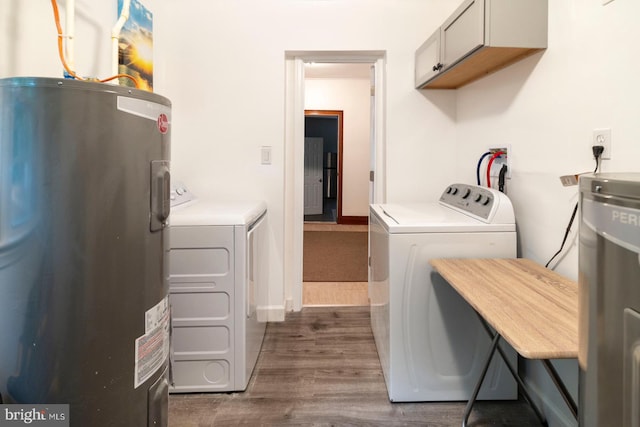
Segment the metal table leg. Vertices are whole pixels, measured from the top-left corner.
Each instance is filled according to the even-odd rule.
[[[499,345],[499,341],[501,337],[498,333],[494,333],[484,319],[477,313],[476,313],[487,334],[491,337],[492,341],[490,350],[478,381],[475,387],[471,397],[466,406],[463,418],[462,427],[467,427],[470,414],[489,367],[494,354],[497,350],[507,366],[511,374],[518,384],[525,398],[541,422],[543,426],[548,426],[545,418],[534,403],[526,388],[525,384],[519,376],[516,368],[514,368]]]
[[[578,419],[578,414],[577,405],[570,395],[564,384],[561,380],[557,372],[548,359],[543,359],[542,361],[548,373],[573,415],[576,420]]]
[[[516,367],[512,366],[509,360],[500,346],[498,344],[497,349],[500,355],[507,366],[511,374],[518,384],[523,395],[535,413],[538,418],[541,422],[543,426],[547,425],[546,419],[540,410],[538,409],[530,395],[527,388],[522,380],[519,375]],[[493,339],[495,335],[499,335],[493,332],[485,320],[479,315],[478,316],[488,335]]]
[[[488,369],[499,342],[500,336],[499,334],[495,334],[493,338],[490,350],[486,359],[486,362],[477,383],[465,409],[462,425],[462,427],[467,427],[468,419],[472,409],[472,407],[476,399]]]

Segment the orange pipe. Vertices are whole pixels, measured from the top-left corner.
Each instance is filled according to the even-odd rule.
[[[59,13],[56,0],[51,0],[58,36],[58,46],[59,56],[61,60],[63,66],[66,71],[70,75],[74,78],[82,81],[86,80],[75,73],[68,65],[65,59],[63,49],[63,36],[62,29],[60,24],[60,20]],[[97,81],[102,82],[107,82],[117,78],[127,78],[134,82],[135,88],[139,88],[139,84],[138,80],[134,77],[126,74],[119,74]]]

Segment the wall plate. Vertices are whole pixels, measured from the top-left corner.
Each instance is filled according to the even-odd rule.
[[[489,152],[495,153],[499,151],[505,152],[506,154],[496,158],[492,164],[490,176],[496,179],[495,183],[497,187],[497,179],[499,176],[500,170],[505,163],[507,166],[506,178],[510,179],[512,170],[510,161],[511,151],[511,144],[506,144],[504,145],[498,145],[487,148]],[[488,159],[492,157],[488,155]],[[488,165],[488,161],[487,159],[487,167]]]
[[[600,129],[594,129],[593,134],[592,142],[591,146],[601,145],[605,148],[601,156],[601,160],[610,160],[612,152],[611,137],[611,128],[602,128]]]

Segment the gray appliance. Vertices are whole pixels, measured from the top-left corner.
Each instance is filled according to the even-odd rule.
[[[166,226],[169,210],[170,100],[144,91],[98,83],[46,78],[0,78],[0,393],[3,403],[36,404],[69,404],[70,426],[167,426],[168,404],[167,374],[169,347],[168,264],[166,257],[169,248]]]
[[[640,174],[599,174],[580,177],[580,191],[581,215],[579,265],[579,401],[579,418],[581,427],[611,426],[640,427]]]
[[[324,197],[328,199],[335,199],[337,196],[337,172],[338,170],[337,153],[333,152],[326,152],[325,155],[324,178],[325,189],[324,190]]]

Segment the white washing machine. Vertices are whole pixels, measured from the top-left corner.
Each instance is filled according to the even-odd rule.
[[[493,189],[463,184],[453,184],[445,189],[439,202],[409,205],[370,205],[370,262],[369,295],[371,303],[371,324],[390,400],[394,402],[468,400],[477,381],[490,345],[490,340],[473,310],[442,277],[433,271],[429,263],[429,259],[450,257],[465,258],[516,258],[516,230],[512,205],[507,196]],[[501,358],[494,359],[479,395],[479,399],[517,399],[517,385]],[[518,355],[505,344],[505,352],[514,364]]]
[[[170,393],[242,391],[246,389],[260,351],[267,321],[258,314],[266,299],[267,286],[266,235],[266,206],[264,202],[224,202],[195,199],[183,204],[172,200],[169,232],[170,238],[169,287],[172,318]],[[180,186],[171,199],[188,199],[189,192]]]

